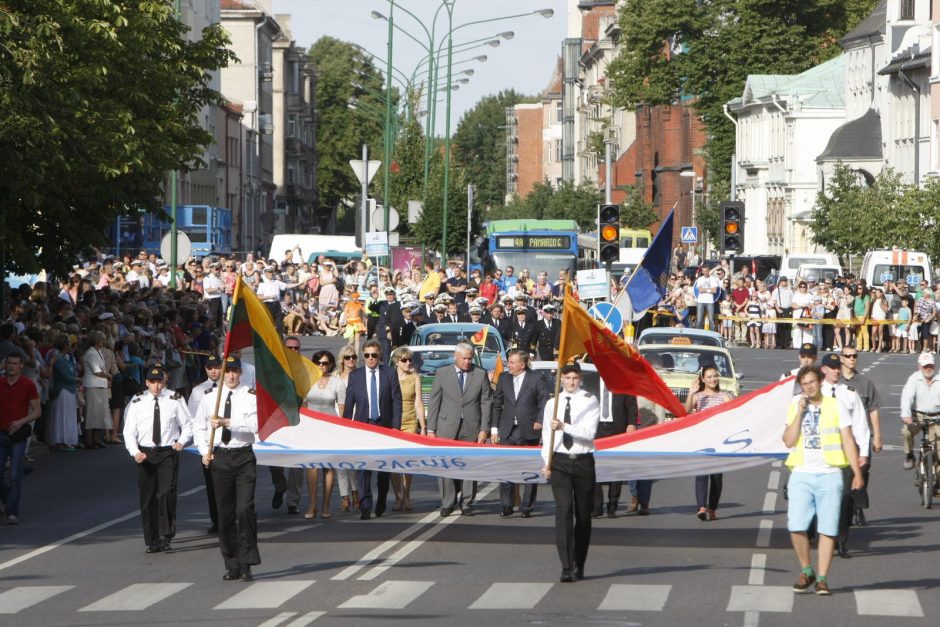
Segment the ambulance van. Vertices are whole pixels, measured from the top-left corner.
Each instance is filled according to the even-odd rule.
[[[882,287],[886,281],[898,282],[905,281],[913,289],[923,280],[930,282],[932,278],[930,261],[926,253],[895,248],[888,250],[874,250],[867,252],[862,263],[861,278],[865,279],[869,287]]]

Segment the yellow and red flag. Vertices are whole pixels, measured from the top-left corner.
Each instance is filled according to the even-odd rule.
[[[497,354],[496,365],[493,372],[493,382],[494,384],[498,383],[499,377],[503,373],[504,367],[501,354]]]
[[[559,353],[559,368],[579,355],[587,353],[611,392],[638,396],[646,398],[677,416],[687,415],[684,407],[651,365],[639,353],[632,345],[626,344],[623,340],[593,318],[571,297],[570,286],[566,284]]]
[[[486,346],[486,339],[488,335],[489,325],[485,325],[471,337],[470,340],[473,345],[482,346]]]

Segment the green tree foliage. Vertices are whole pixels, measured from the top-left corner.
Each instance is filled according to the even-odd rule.
[[[432,250],[440,251],[443,234],[444,160],[440,152],[436,151],[432,155],[429,174],[427,195],[424,200],[424,208],[421,220],[410,228],[417,239]],[[447,250],[451,253],[466,250],[467,191],[467,179],[463,170],[451,163],[449,183],[447,226]],[[480,207],[477,203],[471,222],[471,235],[480,231]]]
[[[463,169],[476,190],[476,201],[480,206],[491,207],[503,204],[506,193],[506,108],[516,104],[533,100],[510,90],[483,98],[462,117],[452,138],[453,156]]]
[[[405,231],[408,227],[406,220],[408,200],[421,200],[423,196],[424,173],[423,171],[425,138],[421,123],[416,118],[406,119],[402,123],[393,154],[393,161],[390,171],[390,196],[391,206],[397,209],[402,219],[399,231]],[[414,99],[415,95],[411,94],[409,98]]]
[[[878,176],[871,187],[864,186],[849,168],[840,164],[826,183],[826,191],[818,195],[813,214],[813,241],[839,256],[862,255],[868,250],[889,248],[902,242],[905,248],[927,252],[930,257],[936,259],[940,254],[940,193],[940,181],[931,178],[923,187],[904,183],[898,173],[889,169]]]
[[[508,219],[567,219],[576,220],[584,233],[596,230],[597,209],[603,198],[602,193],[589,182],[579,186],[565,181],[556,189],[546,179],[535,184],[530,192],[524,198],[514,197],[508,205],[494,208],[487,212],[487,220]]]
[[[9,267],[17,271],[67,270],[76,256],[104,243],[107,227],[121,213],[140,209],[159,210],[162,180],[167,171],[193,169],[212,136],[200,128],[198,117],[203,107],[219,101],[219,95],[208,87],[209,71],[220,69],[234,59],[224,32],[217,24],[202,31],[200,41],[188,42],[171,3],[122,0],[6,0],[0,7],[0,200],[4,212],[2,236]]]
[[[382,114],[385,110],[384,85],[382,74],[373,63],[351,44],[325,35],[312,45],[308,52],[310,58],[317,68],[316,98],[318,111],[317,124],[317,177],[319,212],[328,214],[338,207],[341,202],[359,194],[361,186],[348,162],[353,159],[361,159],[362,145],[367,144],[370,150],[370,159],[382,159],[382,130],[385,124]],[[383,180],[380,170],[373,182]],[[356,103],[356,110],[349,107],[350,103]]]
[[[734,126],[723,114],[723,104],[741,94],[748,74],[792,74],[804,71],[841,53],[837,40],[868,14],[878,0],[626,0],[620,8],[620,23],[623,30],[621,52],[608,69],[616,105],[630,109],[642,104],[668,104],[684,98],[694,98],[696,110],[706,127],[708,136],[707,156],[713,180],[730,180],[730,157],[734,150]]]
[[[659,216],[654,209],[652,204],[644,201],[642,191],[634,186],[629,186],[627,197],[621,205],[621,224],[626,227],[634,229],[645,229],[659,220]]]

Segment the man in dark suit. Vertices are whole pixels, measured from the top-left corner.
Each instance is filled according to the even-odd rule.
[[[630,425],[635,425],[638,418],[638,405],[636,397],[632,395],[613,394],[610,414],[606,417],[602,412],[596,435],[597,439],[625,433]],[[603,484],[597,482],[594,492],[594,501],[592,517],[599,517],[604,514],[603,485],[607,485],[608,497],[606,513],[608,518],[615,518],[622,489],[622,482],[609,482]]]
[[[419,310],[421,306],[416,303],[410,302],[403,305],[398,318],[391,321],[392,348],[409,345],[413,334],[418,325],[416,321],[413,317],[414,313]]]
[[[373,339],[366,342],[363,348],[364,366],[353,370],[349,376],[343,415],[356,421],[384,427],[396,430],[400,430],[402,409],[402,396],[397,374],[393,368],[382,365],[381,346],[377,340]],[[360,499],[361,519],[367,520],[371,518],[373,506],[371,483],[373,470],[358,470],[357,477]],[[385,513],[390,476],[388,472],[377,472],[377,483],[378,497],[374,507],[376,518],[381,516]]]
[[[511,347],[521,349],[531,353],[531,348],[534,329],[534,323],[529,322],[526,314],[527,310],[523,307],[517,307],[513,313],[515,319],[512,329]]]
[[[487,371],[473,364],[474,347],[467,343],[460,343],[454,351],[455,365],[440,367],[436,373],[427,413],[427,436],[469,442],[484,443],[489,435],[491,426],[492,392]],[[440,512],[441,516],[449,516],[457,504],[457,480],[445,478],[439,481],[442,505]],[[466,480],[462,482],[460,507],[462,514],[470,516],[474,514],[469,504],[464,508],[463,499],[472,500],[473,480]]]
[[[554,319],[554,315],[556,310],[555,306],[549,303],[543,306],[542,310],[543,314],[543,318],[536,323],[533,338],[536,354],[538,359],[544,361],[553,361],[557,359],[557,353],[560,341],[560,331],[561,325],[559,320]]]
[[[495,390],[491,438],[493,443],[514,446],[537,446],[540,442],[543,410],[550,394],[547,383],[541,373],[528,370],[529,355],[525,350],[511,350],[507,360],[508,371],[500,375]],[[502,483],[500,489],[501,517],[506,518],[513,514],[513,483]],[[536,500],[537,484],[526,482],[520,508],[523,517],[530,517]]]

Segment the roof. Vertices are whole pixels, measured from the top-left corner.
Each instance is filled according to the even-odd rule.
[[[551,96],[561,96],[563,91],[563,60],[561,56],[558,56],[551,78],[547,87],[543,90],[542,94],[543,98]]]
[[[915,53],[913,49],[909,49],[902,52],[895,56],[888,65],[878,71],[878,75],[885,75],[897,73],[903,68],[905,70],[911,70],[923,68],[929,68],[931,63],[931,48],[928,46],[926,50]]]
[[[879,2],[869,15],[861,21],[858,25],[843,36],[839,43],[844,48],[859,40],[864,40],[870,38],[876,38],[880,39],[884,37],[886,26],[887,0],[880,0]]]
[[[815,160],[819,161],[873,159],[883,159],[880,114],[871,107],[865,114],[858,118],[843,124],[833,132],[825,149]]]
[[[246,0],[221,0],[221,4],[220,6],[221,10],[254,10],[257,8],[252,3]]]
[[[844,55],[840,55],[828,61],[795,75],[749,75],[746,81],[743,96],[728,103],[740,105],[750,102],[778,96],[793,103],[797,101],[805,108],[821,108],[840,109],[844,107],[843,89],[845,60]]]

